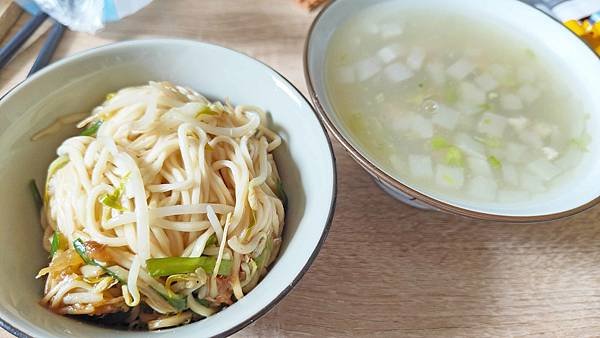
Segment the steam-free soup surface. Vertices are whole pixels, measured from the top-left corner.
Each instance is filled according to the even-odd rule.
[[[424,192],[453,197],[463,201],[507,203],[532,200],[545,195],[562,183],[580,162],[590,140],[586,130],[586,116],[581,103],[575,100],[567,79],[559,76],[560,62],[549,57],[549,52],[531,44],[524,39],[484,21],[440,11],[420,9],[394,11],[384,6],[367,11],[349,20],[334,33],[327,56],[327,86],[331,102],[352,137],[378,165],[403,182]]]

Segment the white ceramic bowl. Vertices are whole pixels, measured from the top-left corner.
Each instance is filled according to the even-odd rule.
[[[142,40],[114,44],[85,52],[53,64],[22,83],[0,101],[0,170],[3,180],[0,190],[0,246],[2,253],[0,264],[0,309],[1,325],[17,336],[52,337],[103,337],[107,336],[134,337],[148,336],[148,332],[127,332],[96,326],[52,313],[38,304],[42,293],[43,281],[33,279],[38,269],[46,265],[48,255],[41,247],[41,230],[38,218],[27,183],[32,178],[44,183],[46,169],[61,141],[75,133],[74,128],[66,128],[57,134],[36,142],[29,141],[32,135],[61,116],[77,112],[86,112],[102,101],[105,94],[127,86],[143,84],[150,80],[166,80],[195,89],[211,98],[261,106],[270,113],[273,128],[284,138],[284,145],[274,153],[289,200],[282,249],[278,258],[264,279],[246,297],[224,310],[207,319],[184,326],[152,333],[152,337],[195,337],[231,334],[264,314],[290,290],[307,270],[325,239],[332,218],[336,189],[335,163],[330,143],[322,126],[305,98],[282,76],[263,64],[247,56],[218,46],[182,40]]]
[[[517,0],[422,0],[415,2],[400,0],[336,0],[325,8],[315,20],[311,28],[306,42],[304,66],[309,91],[320,117],[332,133],[361,166],[367,170],[385,190],[397,198],[417,206],[426,206],[476,218],[520,222],[551,220],[577,213],[597,203],[600,195],[600,139],[595,131],[600,128],[600,64],[597,57],[589,47],[561,24],[542,12]],[[457,11],[467,16],[484,18],[494,24],[502,26],[513,34],[524,36],[545,51],[556,55],[568,64],[561,72],[576,85],[586,111],[590,114],[587,129],[593,140],[588,152],[577,169],[573,181],[563,185],[544,200],[537,200],[514,205],[497,205],[469,202],[426,193],[408,185],[403,180],[384,170],[369,153],[363,150],[344,127],[328,98],[325,82],[325,59],[330,40],[336,29],[347,19],[373,6],[387,6],[391,10],[401,10],[407,6],[415,5]]]

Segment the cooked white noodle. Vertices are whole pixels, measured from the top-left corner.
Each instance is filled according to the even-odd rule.
[[[164,82],[151,82],[145,86],[125,88],[112,95],[77,126],[98,127],[86,130],[88,135],[69,138],[56,150],[60,158],[49,167],[43,212],[44,248],[56,250],[49,266],[41,270],[39,276],[49,274],[42,303],[59,313],[100,315],[135,308],[131,323],[145,323],[149,329],[180,325],[200,316],[208,316],[241,297],[257,282],[277,252],[284,216],[281,185],[271,151],[281,144],[280,136],[267,128],[265,111],[253,106],[236,106],[210,101],[194,91]],[[146,260],[167,257],[201,257],[215,259],[208,272],[200,268],[192,273],[174,274],[170,277],[150,277]],[[79,241],[92,262],[85,261],[73,241]],[[152,307],[153,315],[140,310],[139,303]],[[54,124],[49,131],[40,131],[39,136],[56,130]],[[174,302],[172,297],[182,300],[181,304]]]

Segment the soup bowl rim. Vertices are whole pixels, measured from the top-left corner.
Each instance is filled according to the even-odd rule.
[[[364,151],[359,150],[342,132],[340,128],[332,118],[322,103],[315,85],[315,78],[310,70],[311,44],[315,35],[317,25],[335,5],[339,1],[330,1],[321,10],[310,25],[304,45],[303,56],[303,68],[308,92],[318,116],[323,122],[327,129],[344,148],[351,157],[376,180],[401,194],[430,206],[435,209],[471,218],[490,221],[517,223],[528,223],[552,221],[575,215],[584,211],[594,206],[600,202],[600,195],[581,205],[564,211],[547,213],[538,215],[505,215],[469,209],[455,205],[417,190],[409,185],[401,182],[386,172],[365,156]],[[509,0],[513,2],[528,6],[550,19],[567,31],[600,59],[599,55],[595,54],[594,50],[572,31],[558,20],[539,8],[525,4],[518,0]]]

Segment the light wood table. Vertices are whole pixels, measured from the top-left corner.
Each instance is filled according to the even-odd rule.
[[[328,238],[316,261],[295,289],[264,317],[240,332],[238,336],[306,336],[495,337],[588,337],[600,335],[600,208],[595,208],[580,215],[560,222],[523,225],[482,222],[435,212],[425,212],[400,204],[381,191],[363,170],[334,141],[339,175],[339,189],[335,219]],[[315,13],[309,14],[288,0],[166,1],[157,0],[134,16],[109,26],[96,36],[67,32],[57,51],[57,58],[113,41],[155,36],[182,37],[215,43],[239,50],[268,63],[306,92],[302,68],[302,52],[305,35]],[[40,46],[38,41],[0,73],[0,93],[23,79]],[[0,333],[0,337],[8,337],[8,333]]]

